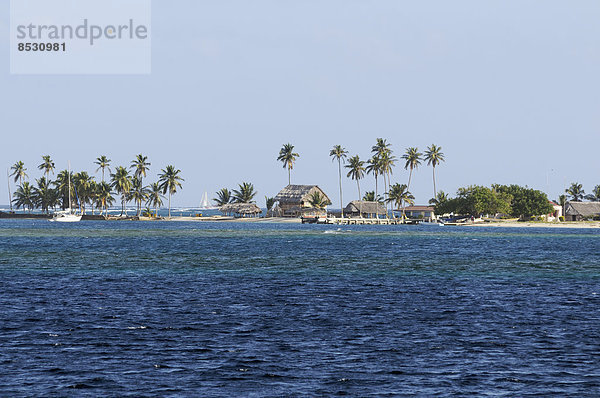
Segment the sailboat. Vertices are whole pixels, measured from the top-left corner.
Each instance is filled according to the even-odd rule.
[[[211,210],[218,209],[218,207],[214,206],[210,206],[209,200],[208,199],[208,195],[206,191],[203,195],[200,205],[199,209],[204,210]]]
[[[63,211],[55,212],[52,219],[49,221],[58,222],[79,222],[83,216],[76,213],[72,208],[71,190],[71,186],[70,173],[71,175],[70,166],[69,162],[68,173],[68,177],[69,199],[69,207]]]

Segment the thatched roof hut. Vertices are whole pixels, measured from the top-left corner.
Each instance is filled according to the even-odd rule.
[[[370,218],[374,218],[380,215],[384,215],[387,213],[384,205],[378,202],[370,201],[360,201],[356,200],[350,202],[343,210],[345,216],[352,217],[360,217],[361,213],[365,217]]]
[[[567,202],[565,205],[565,219],[568,221],[579,221],[596,217],[600,217],[600,202]]]
[[[316,185],[289,185],[284,188],[276,195],[275,199],[278,203],[278,207],[281,211],[281,215],[285,217],[291,217],[306,216],[306,213],[311,213],[319,214],[326,213],[326,209],[314,209],[309,202],[310,196],[317,192],[321,194],[326,201],[331,203],[330,199],[321,188]],[[307,209],[312,209],[314,210],[305,210]]]
[[[255,217],[261,215],[262,211],[256,204],[252,203],[231,203],[221,206],[219,209],[223,214],[236,217]]]

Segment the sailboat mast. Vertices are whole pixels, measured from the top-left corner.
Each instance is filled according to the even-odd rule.
[[[68,163],[68,181],[69,199],[69,207],[70,211],[72,211],[71,194],[71,188],[70,171],[70,160]]]
[[[8,192],[9,198],[10,212],[12,213],[13,210],[12,205],[12,197],[10,189],[10,180],[9,171],[7,168],[7,176]]]

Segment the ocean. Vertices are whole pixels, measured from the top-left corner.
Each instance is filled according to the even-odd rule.
[[[481,228],[402,226],[344,226],[209,222],[83,222],[67,225],[38,220],[0,220],[0,396],[244,396],[267,397],[294,396],[600,396],[600,231],[583,229]]]

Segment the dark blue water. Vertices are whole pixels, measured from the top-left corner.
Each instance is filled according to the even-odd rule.
[[[342,227],[270,224],[95,222],[61,225],[40,221],[0,221],[0,396],[333,396],[469,396],[599,396],[600,388],[600,230],[474,229],[445,227],[365,226]]]

